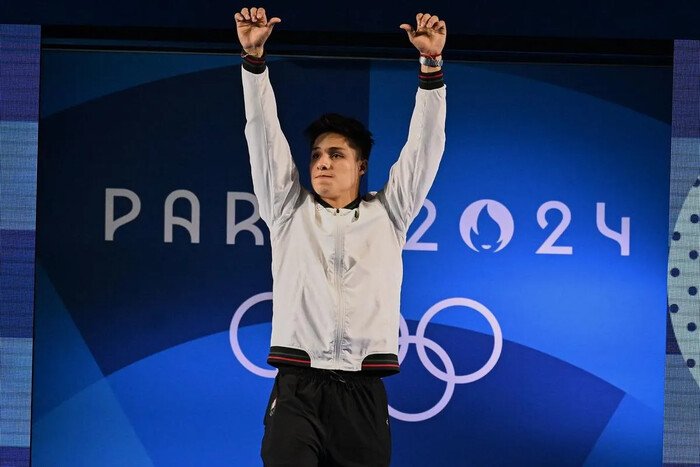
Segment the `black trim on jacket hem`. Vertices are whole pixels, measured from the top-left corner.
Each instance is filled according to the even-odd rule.
[[[395,374],[400,371],[400,366],[398,360],[398,356],[394,354],[370,354],[363,359],[361,372],[366,373],[378,373],[383,375],[381,376],[387,376]]]
[[[282,366],[298,366],[309,367],[311,366],[310,357],[306,352],[302,350],[279,346],[272,346],[270,349],[267,361],[268,364],[275,367]]]
[[[372,375],[380,377],[396,374],[400,371],[400,367],[397,355],[393,354],[372,354],[365,357],[362,363],[361,371],[355,373],[362,375]],[[277,368],[294,366],[295,367],[311,367],[310,357],[307,352],[297,349],[280,346],[271,346],[267,362],[270,365]]]

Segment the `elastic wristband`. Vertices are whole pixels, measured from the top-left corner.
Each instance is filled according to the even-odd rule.
[[[255,74],[259,74],[265,71],[266,65],[266,55],[265,51],[261,57],[256,57],[249,54],[242,50],[241,56],[243,68],[247,71]]]
[[[443,75],[443,70],[431,72],[419,72],[418,76],[419,78],[419,88],[427,90],[431,90],[440,88],[444,86]]]

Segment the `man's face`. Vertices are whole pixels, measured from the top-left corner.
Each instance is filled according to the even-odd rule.
[[[323,133],[316,138],[311,151],[310,166],[311,183],[314,191],[326,201],[336,201],[348,204],[358,196],[361,176],[366,172],[366,161],[358,160],[357,151],[351,147],[345,137],[336,133]]]

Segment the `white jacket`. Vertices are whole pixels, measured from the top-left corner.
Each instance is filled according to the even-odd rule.
[[[418,89],[407,142],[391,170],[388,182],[380,191],[366,195],[354,209],[327,208],[318,203],[313,194],[299,184],[298,173],[277,116],[276,104],[267,69],[258,75],[242,69],[242,75],[247,123],[245,133],[249,148],[253,185],[261,216],[269,228],[272,248],[273,308],[271,346],[268,363],[274,366],[297,365],[325,369],[372,372],[382,375],[398,372],[398,336],[401,286],[403,273],[402,250],[410,223],[418,213],[436,175],[445,144],[446,87],[430,90]]]

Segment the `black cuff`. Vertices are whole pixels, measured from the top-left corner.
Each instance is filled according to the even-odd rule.
[[[437,89],[444,86],[443,78],[443,74],[442,70],[432,72],[419,72],[419,87],[428,90]]]
[[[266,68],[266,55],[267,54],[263,53],[262,57],[255,57],[242,52],[241,56],[242,60],[242,64],[243,68],[247,71],[255,74],[259,74],[264,72]]]

